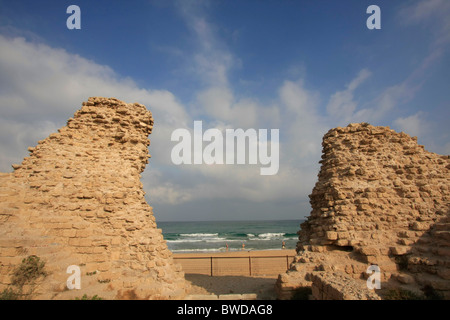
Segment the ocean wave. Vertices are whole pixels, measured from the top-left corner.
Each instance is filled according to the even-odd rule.
[[[291,238],[298,238],[298,234],[296,233],[286,233],[285,236]]]
[[[206,237],[217,237],[218,235],[218,233],[189,233],[185,234],[180,234],[180,236],[187,237],[197,237],[201,238]]]
[[[177,236],[166,237],[167,242],[179,243],[188,242],[235,242],[258,241],[283,240],[290,240],[295,239],[298,237],[296,234],[276,233],[265,233],[257,234],[249,233],[242,236],[238,236],[231,234],[206,233],[205,233],[197,233],[193,234],[180,234]]]
[[[247,234],[249,240],[282,240],[285,235],[285,233],[264,233],[256,235],[249,233],[251,234]]]
[[[285,233],[261,233],[263,234],[259,234],[258,237],[263,238],[279,238],[285,235]]]
[[[242,244],[245,244],[245,250],[264,250],[271,249],[276,250],[281,249],[283,241],[286,248],[295,248],[298,241],[297,230],[284,222],[276,222],[272,223],[264,222],[258,222],[246,223],[238,222],[219,224],[215,222],[202,222],[198,223],[168,223],[167,228],[163,227],[164,237],[170,250],[174,252],[216,252],[225,251],[228,245],[228,251],[243,250]]]
[[[212,238],[194,239],[181,239],[169,240],[165,240],[169,243],[179,243],[198,242],[218,242],[231,241],[225,238],[215,237],[217,238]]]

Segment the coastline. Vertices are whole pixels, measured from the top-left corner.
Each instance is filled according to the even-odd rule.
[[[173,258],[180,258],[209,257],[218,257],[216,258],[225,257],[246,257],[250,256],[253,257],[260,256],[264,257],[277,256],[296,256],[296,249],[274,249],[252,250],[244,250],[217,251],[209,252],[199,252],[173,253]]]

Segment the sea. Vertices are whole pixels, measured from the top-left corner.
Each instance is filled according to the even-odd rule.
[[[163,235],[170,250],[175,253],[204,252],[222,252],[226,251],[228,245],[228,251],[243,250],[273,250],[282,249],[283,241],[285,244],[285,249],[295,249],[298,238],[297,232],[300,230],[300,224],[305,220],[275,220],[269,221],[266,220],[262,221],[201,221],[179,222],[157,222],[158,228],[162,229]]]

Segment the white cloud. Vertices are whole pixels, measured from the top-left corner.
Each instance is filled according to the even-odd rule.
[[[148,90],[140,88],[130,79],[120,77],[110,68],[59,49],[52,48],[46,45],[31,43],[22,38],[11,39],[0,35],[0,67],[2,71],[0,78],[2,85],[0,89],[0,105],[2,109],[2,122],[10,123],[10,136],[2,135],[1,144],[4,150],[12,134],[15,139],[27,132],[27,142],[40,140],[46,137],[51,126],[52,131],[63,125],[68,118],[81,106],[81,102],[92,96],[100,96],[113,97],[129,102],[139,102],[147,106],[152,112],[156,121],[157,129],[154,138],[164,140],[172,128],[186,126],[190,121],[184,107],[180,104],[172,93],[164,90]],[[9,170],[5,167],[6,157],[10,160],[15,157],[19,162],[22,155],[23,143],[8,146],[7,152],[3,152],[0,156],[1,170]],[[166,144],[156,144],[151,148],[160,155],[165,154]],[[42,129],[44,123],[46,130]]]
[[[319,94],[305,88],[302,79],[296,82],[290,81],[285,81],[279,90],[280,105],[287,111],[282,115],[284,124],[282,129],[287,138],[285,149],[280,153],[285,157],[291,158],[290,161],[301,161],[308,164],[308,160],[320,158],[321,144],[322,137],[328,128],[326,119],[320,116],[318,111],[320,100]]]
[[[305,173],[291,165],[294,161],[288,161],[290,152],[284,152],[279,174],[269,177],[260,175],[260,165],[208,166],[204,165],[176,166],[171,163],[170,152],[174,144],[170,141],[171,132],[177,128],[192,129],[193,121],[185,105],[181,104],[172,93],[164,90],[151,90],[140,88],[130,79],[121,78],[110,68],[65,51],[42,44],[31,43],[22,38],[7,38],[0,35],[0,47],[6,48],[0,52],[0,66],[5,72],[0,75],[0,82],[7,84],[0,91],[0,106],[3,116],[1,120],[0,161],[2,171],[9,171],[11,163],[20,163],[26,152],[26,148],[54,132],[66,122],[88,97],[93,96],[115,97],[128,102],[138,102],[144,104],[154,114],[155,126],[151,137],[150,152],[152,156],[148,168],[143,174],[143,179],[150,201],[158,203],[175,204],[201,199],[222,198],[236,198],[254,201],[266,201],[284,198],[298,198],[310,187],[302,183],[302,188],[298,187],[299,181],[303,180]],[[300,112],[294,101],[302,93],[311,98],[315,96],[295,84],[287,83],[281,90],[280,101],[265,108],[251,98],[243,98],[235,101],[232,91],[211,88],[199,94],[200,99],[205,105],[211,105],[212,109],[202,111],[204,115],[214,116],[212,122],[221,126],[235,128],[239,125],[243,128],[253,127],[260,120],[266,125],[265,129],[276,128],[280,120],[279,105],[286,103]],[[284,148],[286,141],[281,143],[280,149]],[[297,112],[298,120],[303,118]],[[221,113],[222,108],[228,112]]]
[[[215,119],[215,121],[230,123],[236,126],[244,128],[252,128],[256,125],[259,111],[264,108],[260,106],[250,98],[246,98],[236,101],[232,92],[229,88],[223,87],[212,87],[202,91],[198,95],[197,100],[204,113]]]
[[[235,57],[218,38],[215,34],[215,26],[211,23],[207,21],[207,16],[203,10],[209,5],[207,1],[195,1],[183,0],[176,3],[176,8],[185,22],[187,26],[192,32],[196,41],[197,45],[194,52],[188,62],[189,64],[187,68],[193,74],[197,75],[198,79],[203,82],[206,86],[217,87],[224,87],[228,86],[228,74],[230,69],[240,65],[240,60]]]
[[[312,189],[317,178],[318,162],[320,158],[322,137],[337,121],[344,122],[376,121],[383,118],[400,103],[412,98],[418,85],[417,79],[433,60],[432,57],[412,71],[411,76],[398,84],[387,88],[362,109],[355,97],[356,90],[372,75],[370,71],[363,69],[341,90],[326,98],[326,106],[321,105],[321,94],[307,88],[302,78],[297,81],[285,81],[280,84],[277,96],[267,105],[252,97],[236,97],[228,78],[230,71],[239,61],[216,37],[214,26],[202,14],[201,9],[190,2],[181,1],[182,5],[180,11],[196,37],[198,45],[194,53],[184,55],[191,58],[191,71],[204,84],[198,92],[194,92],[195,100],[190,106],[180,102],[174,94],[166,90],[153,90],[141,88],[131,79],[120,77],[109,67],[43,44],[29,42],[22,38],[11,39],[0,36],[0,106],[2,113],[0,124],[0,164],[3,172],[13,162],[20,162],[28,144],[44,138],[51,132],[63,125],[89,96],[110,96],[129,102],[139,102],[147,106],[155,117],[155,127],[151,136],[150,163],[143,175],[143,182],[151,202],[172,205],[209,199],[241,199],[257,202],[303,199]],[[171,143],[170,138],[172,131],[178,128],[185,128],[192,132],[193,120],[203,120],[205,128],[280,129],[280,168],[278,174],[273,176],[260,176],[260,165],[186,165],[176,166],[171,163],[170,154],[175,143]],[[400,117],[394,121],[395,125],[411,134],[421,134],[428,128],[418,112],[411,116]],[[319,112],[324,107],[328,110],[326,114]],[[296,74],[303,74],[303,70],[294,70]]]
[[[405,81],[402,83],[388,87],[378,96],[370,103],[368,108],[361,109],[355,112],[354,116],[352,118],[354,122],[378,122],[386,116],[390,111],[401,103],[405,102],[412,98],[414,94],[415,88],[413,87]]]
[[[421,137],[429,128],[429,124],[423,118],[424,115],[422,111],[415,114],[407,117],[402,117],[398,118],[394,121],[394,125],[399,128],[399,130],[404,132],[412,136]]]
[[[151,168],[143,173],[143,180],[148,187],[147,192],[151,197],[163,202],[176,203],[189,200],[190,195],[177,185],[177,181],[165,181],[159,173],[160,168],[171,164],[170,153],[170,135],[175,128],[190,126],[192,122],[185,108],[170,91],[162,90],[149,90],[140,88],[130,79],[120,77],[110,68],[62,50],[53,48],[44,44],[28,42],[23,38],[8,38],[0,35],[0,69],[5,72],[0,73],[0,106],[2,114],[0,121],[0,171],[11,171],[11,164],[20,163],[27,154],[27,147],[36,145],[37,141],[43,139],[63,125],[81,106],[81,102],[92,96],[115,97],[127,102],[138,102],[144,104],[152,112],[155,119],[155,125],[153,133],[150,137]]]
[[[198,102],[202,107],[205,113],[210,115],[215,118],[218,118],[224,120],[228,120],[233,117],[230,114],[230,112],[234,98],[232,93],[230,89],[226,87],[213,87],[199,93],[197,97]]]
[[[424,74],[429,66],[429,62],[427,58],[413,70],[408,77],[399,83],[385,88],[382,92],[371,100],[365,103],[365,108],[356,109],[351,117],[351,122],[368,122],[373,124],[378,123],[386,123],[389,119],[389,115],[393,110],[398,109],[403,105],[409,102],[413,99],[423,83],[422,78]]]
[[[350,123],[366,122],[375,123],[385,121],[390,112],[402,104],[412,100],[421,85],[420,79],[430,63],[426,58],[421,65],[420,63],[415,69],[411,71],[410,75],[400,83],[387,87],[378,95],[371,100],[362,104],[355,100],[355,92],[373,73],[366,69],[362,69],[354,79],[347,85],[345,90],[338,91],[331,95],[326,108],[328,116],[334,125],[344,126]]]
[[[430,18],[433,15],[440,11],[444,7],[446,6],[447,1],[443,0],[425,0],[419,1],[414,5],[410,5],[402,12],[408,20],[409,22],[414,21],[418,21]]]
[[[164,178],[161,172],[154,168],[150,168],[150,170],[145,170],[145,178],[143,181],[144,188],[147,192],[147,196],[150,202],[150,203],[167,204],[173,205],[181,203],[192,200],[192,194],[188,188],[181,188],[175,183],[171,182]]]
[[[430,26],[434,37],[432,44],[434,49],[443,45],[450,43],[450,19],[448,18],[450,14],[450,2],[446,0],[421,0],[414,4],[410,4],[400,11],[400,20],[408,25],[415,24],[426,26]]]
[[[33,123],[29,123],[1,118],[0,123],[0,171],[9,172],[12,170],[11,164],[20,164],[23,158],[28,155],[27,148],[32,145],[35,145],[37,141],[45,138],[50,134],[57,131],[58,126],[53,122],[44,120],[40,120]],[[2,102],[0,102],[0,106],[3,106]]]
[[[307,117],[306,120],[310,120],[310,118],[315,118],[315,110],[318,104],[318,95],[311,92],[304,88],[304,84],[302,80],[296,82],[290,81],[285,81],[279,91],[279,93],[281,100],[287,108],[289,110],[293,112],[298,114],[302,114],[302,116]]]
[[[329,115],[333,117],[342,125],[348,124],[351,120],[357,107],[357,102],[354,101],[354,91],[372,74],[366,69],[362,69],[359,73],[357,77],[350,82],[345,90],[334,93],[331,97],[328,103],[326,108]]]
[[[356,78],[352,80],[348,86],[348,90],[351,91],[353,91],[364,82],[367,78],[371,76],[371,72],[370,71],[366,69],[362,69],[359,73]]]

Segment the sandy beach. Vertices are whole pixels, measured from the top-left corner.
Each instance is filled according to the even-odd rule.
[[[294,249],[286,249],[282,250],[240,250],[224,252],[204,253],[184,253],[174,254],[175,262],[181,265],[185,273],[185,278],[192,283],[192,288],[190,294],[235,294],[256,293],[258,299],[275,299],[274,285],[279,274],[285,272],[288,266],[292,261],[296,253]]]

